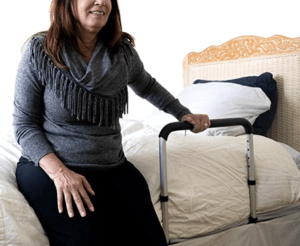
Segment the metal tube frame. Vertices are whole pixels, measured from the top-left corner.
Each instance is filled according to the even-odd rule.
[[[169,234],[168,213],[168,187],[167,170],[167,166],[166,145],[166,140],[160,137],[159,142],[159,146],[160,166],[160,173],[161,193],[161,197],[160,197],[162,209],[163,228],[168,244],[169,242]]]
[[[168,192],[167,165],[166,144],[166,140],[162,138],[159,138],[159,147],[160,169],[161,196],[160,197],[162,209],[163,229],[166,239],[169,244],[169,234],[168,211]],[[250,219],[249,217],[250,222],[257,222],[256,207],[256,189],[255,166],[254,159],[253,138],[253,134],[246,134],[247,142],[247,154],[248,176],[248,182],[250,193]]]
[[[257,222],[256,209],[256,179],[255,170],[254,155],[253,138],[253,134],[248,134],[246,135],[247,139],[247,152],[248,172],[248,182],[250,193],[250,222]]]

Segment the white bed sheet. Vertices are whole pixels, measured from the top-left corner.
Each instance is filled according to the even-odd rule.
[[[225,146],[227,150],[227,157],[232,159],[237,164],[241,159],[245,160],[244,136],[236,137],[202,137],[199,142],[199,135],[189,134],[185,138],[183,132],[170,134],[167,145],[169,162],[168,166],[170,206],[170,238],[182,238],[205,234],[239,223],[243,223],[249,215],[248,189],[247,184],[246,165],[222,165],[221,161],[215,162],[208,154],[220,152],[218,159],[225,158],[220,150]],[[34,212],[17,188],[15,177],[16,164],[21,154],[19,145],[15,141],[12,129],[8,132],[0,133],[0,245],[49,245],[48,240]],[[259,181],[261,174],[266,173],[267,186],[262,186],[258,180],[258,214],[270,210],[275,210],[299,201],[299,172],[295,163],[283,146],[275,142],[259,136],[255,136],[254,143],[258,169],[257,176]],[[121,119],[124,150],[127,157],[144,175],[148,183],[151,194],[152,201],[159,218],[162,219],[159,197],[160,191],[158,151],[158,135],[159,129],[137,120],[127,120]],[[200,153],[206,153],[210,161],[205,170],[206,175],[202,176],[203,168],[199,172],[193,161],[204,157]],[[208,200],[220,189],[223,194],[217,196],[217,201]],[[209,169],[213,166],[218,169],[217,175],[211,176]],[[262,153],[275,152],[279,156],[267,155],[267,159],[258,153]],[[271,188],[286,197],[278,197],[276,193],[268,192]],[[200,203],[193,194],[201,194]],[[276,205],[269,203],[270,199],[276,200]],[[231,207],[231,203],[237,203],[239,207]],[[216,219],[211,219],[218,214],[223,216]],[[225,179],[220,174],[222,169],[225,173]],[[230,187],[229,182],[232,182],[234,187]],[[274,166],[275,162],[280,164]],[[289,187],[292,182],[294,186]],[[262,200],[265,196],[268,199]],[[288,180],[283,178],[288,176]],[[201,225],[200,221],[205,223]],[[285,165],[289,166],[288,170]]]

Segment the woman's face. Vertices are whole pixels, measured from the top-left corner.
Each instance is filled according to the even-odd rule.
[[[75,19],[79,22],[81,28],[85,31],[92,33],[98,33],[105,25],[106,24],[112,9],[111,2],[111,0],[75,0],[73,1],[72,2],[72,8],[74,15]]]

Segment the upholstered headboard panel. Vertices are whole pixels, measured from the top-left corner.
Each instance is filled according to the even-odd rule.
[[[270,131],[267,136],[273,139],[287,144],[300,151],[300,38],[289,38],[277,35],[270,38],[265,38],[253,36],[244,36],[233,39],[219,46],[212,46],[199,53],[191,52],[184,58],[183,71],[184,86],[191,84],[197,79],[208,80],[225,80],[255,75],[259,75],[265,72],[271,72],[277,83],[278,93],[278,101],[277,112]]]

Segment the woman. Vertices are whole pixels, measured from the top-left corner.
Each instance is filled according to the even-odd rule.
[[[166,245],[164,234],[152,204],[148,186],[143,176],[125,157],[122,149],[119,119],[127,110],[127,84],[140,96],[146,99],[160,109],[175,116],[179,120],[187,120],[193,124],[195,133],[202,131],[211,125],[207,115],[194,115],[160,85],[145,71],[137,53],[133,47],[134,43],[133,39],[129,34],[122,32],[120,16],[117,0],[53,0],[51,11],[51,25],[48,31],[33,36],[21,60],[16,78],[14,122],[15,136],[22,148],[22,156],[17,166],[16,175],[19,188],[33,208],[47,235],[51,245],[127,245]]]

